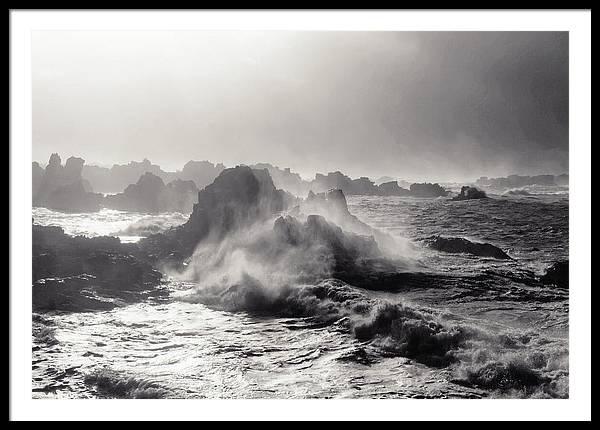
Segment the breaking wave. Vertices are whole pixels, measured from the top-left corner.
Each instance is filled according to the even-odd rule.
[[[135,378],[122,375],[111,369],[107,368],[85,375],[84,382],[88,385],[95,386],[100,395],[111,398],[155,399],[168,397],[169,391],[155,382]]]
[[[172,213],[168,213],[148,216],[145,216],[122,229],[114,233],[117,236],[134,236],[147,237],[153,234],[161,233],[186,222],[189,217],[184,214],[176,212]]]

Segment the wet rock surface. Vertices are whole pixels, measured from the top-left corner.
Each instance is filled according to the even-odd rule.
[[[132,244],[121,244],[118,238],[104,237],[91,238],[66,236],[60,227],[46,227],[33,225],[33,300],[34,310],[59,310],[72,311],[105,310],[122,304],[160,295],[160,289],[155,288],[161,284],[162,275],[139,257],[137,247]]]
[[[498,247],[488,243],[476,243],[463,238],[459,238],[435,236],[431,238],[427,241],[428,246],[439,251],[451,253],[463,253],[470,254],[482,257],[491,257],[493,258],[509,260],[511,257]]]
[[[467,200],[487,198],[487,196],[485,192],[474,187],[466,186],[462,186],[460,193],[456,196],[451,199],[455,201]]]
[[[140,243],[141,247],[159,260],[164,259],[170,259],[176,261],[190,256],[198,244],[210,235],[211,239],[217,240],[242,227],[265,220],[282,211],[287,207],[287,194],[281,190],[276,189],[267,171],[252,169],[246,166],[239,166],[234,168],[226,169],[209,185],[198,193],[198,201],[195,205],[189,219],[185,224],[166,233],[151,236]]]

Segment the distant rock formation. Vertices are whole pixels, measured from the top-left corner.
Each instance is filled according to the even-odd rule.
[[[113,193],[122,192],[128,185],[133,184],[145,173],[150,173],[161,178],[165,182],[170,182],[178,177],[172,172],[165,172],[158,165],[152,164],[149,160],[145,159],[140,162],[132,161],[125,165],[114,165],[110,168],[94,166],[84,166],[83,173],[83,177],[89,181],[95,190],[105,193]]]
[[[410,185],[410,195],[416,197],[429,197],[427,198],[437,197],[448,196],[448,191],[447,191],[437,183],[415,183]]]
[[[152,288],[160,285],[162,275],[141,259],[135,256],[137,248],[135,244],[121,244],[118,238],[110,237],[85,238],[67,236],[60,227],[46,227],[33,224],[32,229],[32,282],[33,304],[34,310],[49,311],[89,311],[109,309],[146,298],[152,295],[159,296],[164,292]]]
[[[191,160],[186,163],[181,171],[175,173],[180,180],[193,181],[198,189],[201,189],[213,182],[214,180],[226,167],[222,164],[214,164],[208,161],[195,161]]]
[[[464,200],[479,199],[488,198],[485,192],[478,189],[474,187],[466,186],[462,186],[459,194],[451,199],[457,201]]]
[[[37,163],[32,164],[33,172],[33,206],[41,206],[56,210],[68,212],[92,212],[100,209],[102,199],[102,195],[93,193],[89,182],[81,178],[81,173],[85,162],[82,158],[70,157],[62,167],[60,155],[53,153],[50,158],[48,164],[42,174]]]
[[[169,211],[180,212],[191,212],[197,196],[198,190],[193,181],[176,180],[166,185],[161,178],[149,172],[145,172],[138,180],[135,184],[131,184],[121,193],[113,195],[107,195],[104,200],[104,205],[109,208],[126,211],[145,212],[152,213]]]
[[[285,190],[296,196],[304,196],[309,190],[310,186],[310,182],[303,180],[301,176],[298,173],[292,172],[290,168],[279,169],[279,167],[266,163],[258,163],[250,166],[250,167],[256,169],[266,169],[270,175],[276,188]]]
[[[407,196],[411,195],[410,189],[406,189],[399,186],[397,181],[391,181],[383,183],[378,186],[378,195],[387,196]]]
[[[563,288],[568,288],[569,284],[569,261],[561,261],[553,264],[547,269],[545,273],[540,279],[541,282],[546,285],[554,285]]]
[[[338,171],[325,175],[318,173],[315,175],[315,179],[311,182],[310,187],[311,191],[316,192],[323,192],[332,189],[340,189],[347,195],[375,195],[377,188],[373,182],[368,177],[362,177],[358,179],[353,179]]]
[[[490,178],[483,176],[476,181],[476,185],[487,188],[505,189],[510,188],[518,188],[526,186],[537,185],[549,186],[558,185],[568,185],[568,175],[564,174],[559,176],[549,175],[524,176],[518,175],[510,175],[506,177]]]
[[[396,182],[398,186],[402,188],[409,189],[411,183],[404,180],[399,180],[395,178],[388,176],[383,176],[381,177],[380,177],[374,181],[376,185],[379,185],[390,182]]]
[[[194,182],[196,187],[200,189],[211,183],[214,179],[225,167],[223,164],[216,164],[206,161],[190,161],[185,164],[182,170],[173,172],[165,171],[158,165],[151,163],[149,160],[145,159],[140,162],[132,161],[127,164],[121,165],[114,164],[111,168],[92,166],[84,166],[83,172],[83,176],[88,179],[95,189],[104,193],[115,193],[122,192],[127,186],[136,182],[144,173],[150,173],[162,179],[164,183],[169,183],[177,179]]]
[[[449,253],[464,253],[484,257],[490,257],[498,259],[511,259],[511,257],[498,247],[488,243],[475,243],[463,238],[458,238],[434,236],[427,241],[428,246],[436,250]]]
[[[377,185],[367,177],[362,177],[358,179],[353,179],[337,171],[326,175],[316,174],[315,179],[311,182],[309,187],[311,191],[319,193],[327,191],[331,189],[339,189],[346,195],[368,195],[391,196],[408,196],[412,193],[408,190],[399,186],[397,181],[390,181]]]

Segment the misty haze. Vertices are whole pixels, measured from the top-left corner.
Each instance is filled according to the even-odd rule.
[[[35,31],[32,35],[33,160],[32,164],[33,296],[32,396],[43,398],[569,398],[569,311],[568,32],[403,32]]]

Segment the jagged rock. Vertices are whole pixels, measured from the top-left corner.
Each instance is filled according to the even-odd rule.
[[[201,189],[213,182],[214,180],[226,167],[222,164],[214,164],[208,161],[195,161],[191,160],[185,164],[179,176],[180,179],[193,181],[198,189]]]
[[[115,164],[111,168],[95,166],[84,166],[82,174],[84,178],[88,180],[95,190],[105,193],[118,193],[123,191],[128,185],[133,184],[145,173],[150,173],[161,178],[166,183],[178,178],[177,172],[167,172],[162,170],[160,166],[151,163],[147,158],[140,162],[132,161],[124,165],[119,165]]]
[[[141,246],[160,259],[171,256],[174,260],[190,255],[199,242],[209,237],[215,240],[219,240],[229,233],[242,227],[265,220],[282,211],[287,207],[287,194],[275,188],[267,170],[256,170],[246,166],[238,166],[223,170],[213,183],[206,187],[198,193],[198,201],[194,206],[192,213],[188,221],[183,225],[163,234],[153,235],[141,241]]]
[[[386,196],[408,196],[411,194],[409,189],[402,188],[399,186],[397,181],[391,181],[383,183],[378,186],[379,191],[379,195]]]
[[[274,231],[279,239],[292,245],[313,248],[317,245],[322,245],[324,250],[335,262],[335,266],[351,264],[358,259],[378,258],[383,257],[373,237],[358,235],[344,231],[336,225],[327,221],[324,217],[317,215],[309,215],[303,224],[291,216],[277,218],[274,225]]]
[[[135,301],[161,292],[153,288],[160,285],[162,275],[140,257],[139,250],[135,244],[121,244],[117,237],[100,237],[92,238],[67,236],[60,227],[32,226],[32,254],[33,300],[34,308],[42,310],[58,310],[75,311],[109,309],[122,303]]]
[[[197,200],[198,188],[194,181],[177,179],[166,185],[166,188],[162,197],[162,201],[166,211],[173,211],[185,213],[191,213],[193,206]]]
[[[44,179],[44,175],[45,171],[37,162],[32,162],[32,196],[34,200],[42,184]]]
[[[476,184],[482,187],[501,189],[514,188],[518,188],[531,185],[543,185],[545,186],[560,185],[565,183],[565,180],[568,185],[568,175],[559,175],[559,178],[552,175],[520,176],[521,175],[510,175],[506,177],[490,178],[483,176],[476,181]]]
[[[464,200],[479,199],[488,198],[485,192],[478,189],[474,187],[466,186],[462,186],[461,189],[460,194],[452,198],[452,200],[457,201]]]
[[[307,181],[303,180],[298,173],[292,172],[290,168],[281,169],[268,163],[258,163],[251,166],[254,169],[267,169],[270,175],[276,188],[284,190],[296,196],[300,196],[305,195],[308,191],[311,184]]]
[[[334,189],[326,192],[317,194],[310,192],[305,200],[298,207],[295,215],[309,215],[313,214],[320,215],[331,221],[346,231],[368,236],[373,236],[382,251],[389,255],[393,255],[397,253],[396,244],[393,238],[387,234],[371,227],[360,220],[349,212],[346,199],[342,190]]]
[[[449,193],[445,189],[438,184],[426,183],[415,183],[410,185],[410,194],[415,197],[438,197],[445,196]]]
[[[106,196],[105,201],[106,207],[119,210],[128,211],[151,212],[161,212],[160,196],[165,188],[165,184],[161,178],[151,173],[147,172],[140,176],[136,183],[128,185],[122,193]]]
[[[436,236],[429,239],[428,244],[431,248],[440,251],[450,253],[464,253],[484,257],[490,257],[498,259],[512,259],[503,250],[489,243],[475,243],[463,238],[447,238]]]
[[[569,261],[561,261],[555,263],[548,268],[545,273],[540,279],[541,282],[546,285],[554,285],[563,288],[568,288],[569,284]]]
[[[33,205],[45,207],[56,210],[68,212],[90,212],[97,211],[101,208],[102,195],[93,193],[90,184],[80,176],[84,163],[83,159],[75,157],[70,157],[63,168],[59,154],[54,153],[50,156],[49,163],[41,176],[39,170],[34,167],[33,190]]]

